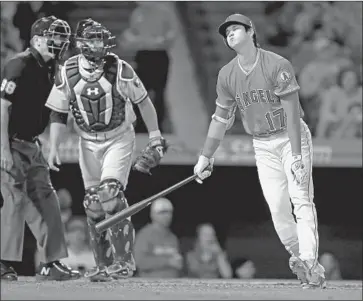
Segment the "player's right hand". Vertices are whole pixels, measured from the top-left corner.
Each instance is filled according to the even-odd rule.
[[[49,153],[47,162],[50,169],[58,172],[59,170],[59,168],[55,165],[61,165],[61,162],[58,153],[59,152],[55,149],[51,149]]]
[[[197,163],[194,168],[194,174],[198,176],[199,177],[195,180],[200,184],[202,184],[204,179],[205,179],[212,175],[211,174],[213,169],[214,158],[208,158],[203,155],[200,155]]]
[[[13,165],[13,157],[10,149],[8,148],[1,148],[1,169],[2,169],[8,172],[12,169]]]

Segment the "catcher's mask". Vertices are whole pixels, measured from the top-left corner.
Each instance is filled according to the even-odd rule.
[[[62,57],[68,49],[70,42],[71,31],[70,27],[67,22],[60,19],[57,19],[50,25],[48,30],[45,30],[43,35],[47,38],[47,43],[48,49],[50,53],[54,54],[56,59],[61,59]]]
[[[79,30],[76,34],[76,45],[87,60],[93,65],[100,65],[103,61],[104,57],[109,53],[112,48],[116,46],[115,42],[115,38],[107,28],[91,19],[86,22],[87,20],[80,26]]]
[[[95,24],[97,24],[99,23],[90,18],[86,18],[88,19],[84,19],[78,22],[77,25],[75,35],[75,39],[76,43],[75,47],[79,49],[80,49],[80,46],[82,38],[83,30],[84,32],[85,28],[91,26]]]

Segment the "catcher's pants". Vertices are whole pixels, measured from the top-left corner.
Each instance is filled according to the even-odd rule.
[[[293,176],[291,172],[292,154],[290,141],[287,133],[282,134],[269,140],[260,140],[254,139],[253,142],[259,178],[264,195],[269,207],[276,232],[288,251],[292,252],[305,260],[317,260],[319,243],[317,215],[315,205],[313,201],[314,193],[312,174],[313,151],[311,133],[305,122],[301,120],[301,135],[302,159],[308,174],[306,182],[302,185],[297,185],[293,180]],[[290,202],[290,198],[293,205],[297,223],[296,223],[292,213],[292,207]]]
[[[132,126],[126,131],[121,133],[115,137],[104,141],[90,141],[80,137],[79,144],[79,162],[84,183],[85,189],[87,189],[93,186],[98,186],[100,182],[106,179],[116,179],[120,181],[125,191],[128,182],[128,179],[132,163],[132,156],[135,149],[135,132]]]
[[[11,142],[11,148],[14,164],[10,172],[1,171],[1,191],[4,201],[3,207],[1,209],[1,259],[11,261],[22,261],[25,224],[26,221],[36,239],[42,255],[41,261],[46,262],[51,262],[68,256],[64,235],[64,228],[61,218],[58,198],[51,184],[49,170],[47,163],[42,154],[39,144],[16,139]]]

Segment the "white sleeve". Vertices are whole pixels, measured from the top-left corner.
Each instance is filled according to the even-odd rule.
[[[45,106],[57,112],[64,113],[68,113],[69,109],[69,106],[68,87],[66,79],[65,69],[66,68],[62,67],[61,68],[57,75],[56,76],[55,84],[54,84],[46,102]]]
[[[118,82],[118,87],[122,90],[120,94],[125,94],[130,99],[132,103],[137,104],[142,102],[148,95],[147,91],[136,73],[132,67],[127,63],[119,59]]]

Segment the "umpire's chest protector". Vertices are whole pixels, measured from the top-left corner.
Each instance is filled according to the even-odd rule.
[[[87,71],[83,70],[79,63],[79,56],[73,57],[66,63],[65,70],[69,88],[71,94],[70,101],[70,109],[75,119],[76,123],[81,130],[87,132],[106,132],[118,127],[125,121],[126,115],[126,97],[122,95],[117,88],[118,72],[118,60],[117,56],[110,55],[105,58],[105,63],[103,69],[103,73],[101,72],[93,79]]]

